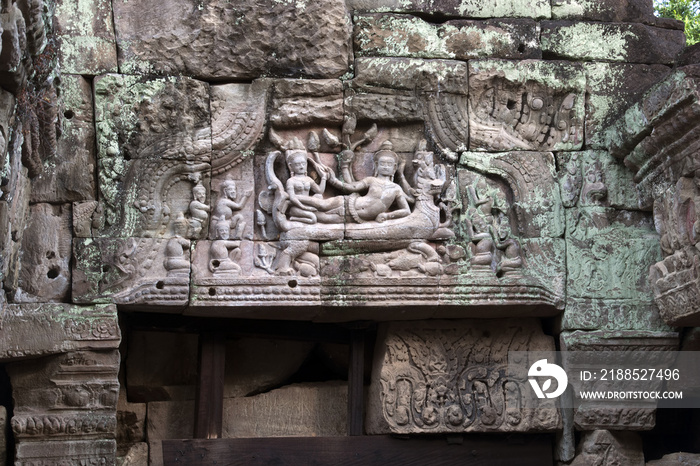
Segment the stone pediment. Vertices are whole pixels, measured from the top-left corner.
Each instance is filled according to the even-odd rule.
[[[358,74],[353,81],[261,79],[249,84],[212,85],[189,78],[138,78],[120,75],[101,75],[95,83],[99,176],[99,201],[76,205],[74,257],[73,299],[78,302],[113,302],[130,307],[155,306],[202,315],[248,315],[251,306],[284,309],[285,315],[325,318],[323,308],[400,308],[414,305],[418,316],[554,315],[564,306],[564,214],[552,150],[580,147],[584,74],[575,65],[538,65],[528,72],[499,60],[483,61],[469,71],[463,63],[441,60],[359,59]],[[356,319],[364,314],[354,312],[327,318]],[[383,320],[394,315],[373,312],[364,317]]]

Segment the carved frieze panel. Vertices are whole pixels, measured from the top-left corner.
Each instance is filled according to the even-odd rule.
[[[117,321],[117,314],[115,305],[99,305],[87,307],[81,307],[67,304],[36,304],[6,305],[0,318],[0,327],[11,328],[11,332],[0,332],[0,360],[20,359],[60,353],[70,351],[109,348],[117,348],[121,337]]]
[[[561,422],[559,413],[553,400],[539,401],[533,397],[523,396],[527,376],[506,375],[507,351],[545,351],[554,349],[554,341],[542,333],[534,320],[511,320],[506,324],[494,321],[472,321],[456,320],[413,322],[383,324],[377,342],[367,418],[367,432],[373,434],[551,431],[559,427]]]
[[[184,236],[190,238],[201,237],[206,234],[204,222],[200,221],[204,214],[196,206],[207,202],[212,144],[209,103],[209,85],[187,78],[149,78],[120,75],[105,75],[95,79],[95,113],[98,149],[98,191],[102,218],[92,219],[98,224],[99,236],[122,237],[161,237]]]
[[[584,132],[584,114],[586,80],[583,66],[574,63],[556,62],[490,60],[475,60],[469,62],[469,124],[470,150],[495,151],[526,150],[542,151],[577,150],[582,147]]]
[[[191,241],[180,236],[175,236],[168,239],[142,238],[99,238],[75,239],[73,254],[73,272],[72,291],[73,301],[77,303],[90,303],[101,302],[127,305],[184,306],[187,302],[189,295]]]
[[[678,333],[670,331],[650,331],[636,330],[634,331],[621,331],[563,332],[560,337],[562,351],[581,352],[617,352],[621,351],[632,352],[651,351],[657,358],[660,353],[678,350],[679,342]],[[579,430],[607,429],[614,430],[650,430],[655,426],[656,402],[644,402],[621,406],[618,400],[602,400],[596,401],[578,400],[579,404],[574,415],[574,423]],[[570,358],[564,360],[569,373],[576,374],[585,369],[590,369],[585,360]],[[594,390],[615,390],[615,381],[596,381]],[[650,388],[647,381],[645,386],[639,386],[639,390]],[[577,381],[572,380],[575,395]],[[658,364],[664,364],[661,360]]]
[[[605,151],[584,151],[582,152],[563,152],[556,154],[557,162],[559,169],[558,177],[562,199],[565,207],[586,207],[599,206],[623,209],[637,210],[639,205],[636,187],[629,170],[614,159]]]

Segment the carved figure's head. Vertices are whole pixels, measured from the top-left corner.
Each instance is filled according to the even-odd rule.
[[[234,180],[230,179],[226,179],[221,185],[221,191],[224,197],[226,197],[232,200],[235,199],[237,192],[236,184]]]
[[[286,158],[287,164],[292,175],[306,175],[307,171],[308,159],[307,152],[304,150],[290,150],[286,152]]]
[[[192,191],[194,199],[201,203],[204,203],[206,199],[206,189],[201,183],[197,183],[193,188]]]
[[[178,212],[176,219],[172,222],[172,229],[173,233],[177,236],[183,236],[186,234],[188,227],[188,223],[185,217],[183,212]]]
[[[215,238],[217,239],[228,240],[230,236],[230,222],[225,219],[225,216],[222,215],[217,221],[215,229]]]
[[[393,176],[395,173],[398,166],[399,156],[393,150],[393,144],[388,140],[381,145],[379,150],[374,155],[374,166],[375,164],[374,176],[380,175],[387,176]]]

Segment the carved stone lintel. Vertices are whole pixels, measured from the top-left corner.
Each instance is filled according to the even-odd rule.
[[[401,433],[499,432],[550,431],[560,427],[561,421],[558,410],[552,400],[540,401],[522,394],[527,381],[514,376],[509,379],[505,375],[508,351],[539,351],[554,350],[553,340],[542,333],[534,320],[511,320],[507,326],[497,321],[462,321],[434,321],[385,324],[377,341],[367,425],[367,431],[372,434]]]

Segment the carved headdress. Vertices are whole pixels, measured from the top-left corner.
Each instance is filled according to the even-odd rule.
[[[397,153],[393,151],[393,143],[389,140],[385,140],[381,145],[378,151],[373,156],[375,171],[374,176],[377,176],[378,164],[379,158],[384,157],[389,157],[393,158],[395,164],[398,164],[399,160],[399,157]]]
[[[307,150],[303,143],[298,137],[295,137],[286,144],[285,157],[287,164],[289,164],[293,157],[298,155],[302,155],[306,158],[308,158]]]

